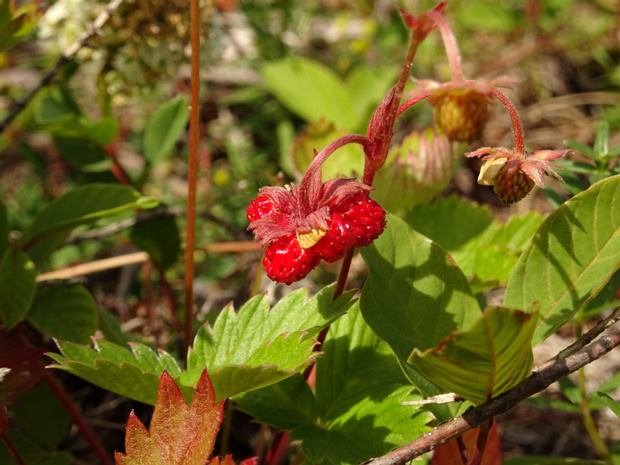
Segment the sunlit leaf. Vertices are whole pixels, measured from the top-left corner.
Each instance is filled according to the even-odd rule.
[[[542,319],[531,343],[536,345],[553,333],[563,324],[569,320],[601,291],[620,265],[620,205],[617,201],[620,196],[620,176],[614,176],[598,183],[569,200],[548,217],[540,228],[529,247],[520,258],[510,278],[504,300],[504,306],[530,312],[538,308]]]
[[[386,230],[373,244],[362,249],[362,254],[370,270],[370,275],[364,287],[360,301],[360,305],[364,318],[376,334],[388,343],[401,361],[406,361],[414,347],[423,350],[435,347],[451,332],[470,326],[481,314],[477,301],[472,295],[465,277],[445,251],[434,242],[413,230],[397,217],[390,217]],[[434,395],[439,392],[422,375],[411,380],[424,395]]]
[[[416,348],[408,361],[416,366],[429,379],[449,392],[453,392],[476,404],[480,404],[516,385],[529,374],[532,366],[531,338],[536,326],[536,315],[500,308],[489,308],[470,328],[458,331],[445,338],[437,347],[423,351]]]
[[[204,465],[211,454],[223,415],[224,401],[216,403],[213,389],[206,370],[204,369],[189,407],[186,403],[183,395],[170,375],[166,371],[161,376],[153,415],[148,432],[132,411],[127,424],[125,444],[125,454],[116,452],[115,457],[117,465],[162,465],[167,464],[190,465]]]
[[[266,386],[275,383],[300,371],[314,361],[318,354],[313,349],[315,342],[312,338],[317,336],[321,329],[343,313],[350,305],[351,293],[345,294],[332,303],[333,287],[328,287],[308,301],[308,290],[304,289],[291,293],[270,309],[265,295],[258,296],[248,302],[237,312],[230,307],[222,311],[212,328],[206,325],[199,330],[188,358],[188,372],[181,378],[184,384],[191,385],[204,367],[208,367],[218,400],[241,392]]]
[[[131,352],[118,345],[104,341],[96,341],[93,348],[63,341],[56,341],[61,353],[47,353],[56,363],[51,367],[63,369],[105,389],[136,400],[153,405],[156,401],[159,378],[165,369],[173,377],[177,378],[181,374],[181,369],[175,359],[166,352],[159,350],[157,354],[147,347],[138,343],[131,343]],[[182,392],[187,396],[192,393],[193,389],[185,387]]]

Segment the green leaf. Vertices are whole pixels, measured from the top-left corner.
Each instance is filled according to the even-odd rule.
[[[314,361],[318,353],[313,352],[315,341],[311,339],[349,307],[352,293],[345,294],[332,303],[334,287],[324,289],[308,302],[308,289],[303,289],[289,294],[270,310],[265,295],[257,296],[242,306],[237,313],[230,307],[222,311],[211,329],[207,324],[199,330],[188,358],[188,370],[181,380],[185,385],[193,385],[204,368],[208,368],[218,399],[226,398],[247,390],[256,389],[275,383],[300,371]]]
[[[606,394],[602,392],[597,392],[597,394],[603,403],[609,407],[613,412],[615,414],[620,418],[620,402],[614,399],[607,394]]]
[[[306,380],[301,375],[296,374],[275,384],[257,390],[244,392],[234,397],[240,409],[249,414],[258,422],[276,427],[285,430],[292,430],[300,426],[313,423],[318,417],[314,395]]]
[[[427,431],[426,423],[431,419],[429,413],[415,407],[399,405],[404,401],[411,399],[409,386],[389,348],[373,332],[364,321],[358,309],[354,306],[347,314],[332,325],[323,346],[324,354],[317,363],[316,382],[316,402],[318,417],[313,423],[300,426],[291,432],[291,440],[301,439],[303,449],[313,463],[319,463],[326,459],[333,464],[357,463],[386,453],[396,446],[410,441]]]
[[[415,348],[408,362],[416,366],[429,379],[449,392],[453,392],[476,404],[480,404],[516,385],[529,374],[532,366],[531,338],[536,325],[535,315],[501,308],[489,308],[471,328],[455,332],[446,338],[435,348],[424,351]]]
[[[506,284],[519,255],[528,243],[544,219],[539,214],[531,212],[521,216],[513,216],[504,225],[494,220],[489,209],[473,203],[467,203],[456,197],[443,198],[429,204],[417,205],[408,217],[408,221],[414,229],[440,244],[452,257],[469,280],[475,294],[487,288],[501,286]]]
[[[138,208],[145,208],[151,206],[141,198],[139,193],[130,187],[114,184],[101,184],[94,183],[77,187],[56,199],[42,211],[35,219],[31,227],[29,241],[32,245],[28,251],[34,262],[38,264],[65,239],[71,230],[79,225],[91,223],[100,219]]]
[[[593,299],[604,287],[620,265],[620,206],[616,200],[620,197],[620,176],[614,176],[598,183],[569,200],[546,219],[533,239],[531,245],[521,256],[510,278],[504,300],[504,306],[528,312],[538,308],[542,319],[531,343],[536,345],[553,333]]]
[[[28,322],[42,332],[52,337],[80,343],[87,343],[96,330],[97,322],[97,312],[94,300],[86,288],[78,284],[72,285],[56,285],[48,287],[42,287],[37,290],[35,298],[27,318]]]
[[[152,165],[157,163],[169,155],[185,129],[188,119],[188,109],[187,104],[183,97],[177,97],[158,108],[148,121],[145,129],[144,138],[144,155],[147,161]]]
[[[11,248],[6,251],[3,256],[0,265],[0,298],[0,317],[8,329],[12,328],[26,316],[34,299],[36,288],[36,273],[34,263],[30,260],[29,256],[20,250]]]
[[[50,366],[70,372],[102,388],[147,404],[155,405],[159,382],[159,378],[165,369],[174,378],[178,378],[182,371],[175,359],[165,351],[159,350],[157,354],[147,347],[138,343],[130,343],[132,352],[112,343],[105,341],[96,341],[93,348],[63,341],[56,341],[61,353],[47,353],[57,363]],[[188,387],[181,387],[186,399],[190,399],[194,390]]]
[[[593,159],[595,158],[595,153],[593,148],[585,144],[580,143],[576,141],[570,140],[563,140],[563,144],[570,148],[583,154]],[[566,161],[565,159],[562,163],[563,166]]]
[[[269,89],[284,106],[309,122],[316,123],[323,118],[337,127],[343,127],[351,130],[355,128],[358,118],[345,84],[327,67],[317,62],[306,59],[288,58],[274,62],[270,62],[263,66],[262,73],[265,83]]]
[[[363,256],[370,270],[370,275],[363,289],[360,304],[364,318],[377,335],[387,342],[399,358],[406,361],[414,347],[423,350],[434,347],[453,331],[469,326],[480,314],[480,309],[470,290],[465,277],[444,250],[432,241],[413,230],[397,217],[390,217],[386,230],[372,245],[362,249]]]
[[[180,252],[181,242],[177,225],[176,220],[173,216],[159,216],[136,224],[131,230],[131,238],[132,242],[142,249],[147,252],[155,264],[161,267],[166,268],[176,263]]]
[[[413,407],[404,407],[399,404],[403,401],[412,399],[409,393],[411,389],[389,347],[377,337],[365,323],[359,312],[359,308],[355,305],[348,313],[332,325],[323,346],[324,353],[317,363],[315,395],[299,374],[272,386],[243,394],[235,398],[240,408],[259,421],[279,428],[292,430],[290,438],[302,440],[302,447],[312,463],[357,463],[370,457],[382,455],[395,446],[409,441],[425,432],[429,414]]]

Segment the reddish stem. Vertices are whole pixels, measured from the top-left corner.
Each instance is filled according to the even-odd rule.
[[[44,370],[43,373],[44,380],[56,396],[80,431],[83,436],[86,440],[95,454],[104,465],[115,465],[115,463],[109,455],[80,411],[72,401],[62,385],[52,374],[49,370]]]
[[[265,465],[277,465],[281,460],[285,451],[289,444],[289,431],[279,431],[273,441],[270,449],[265,460]]]
[[[397,116],[398,116],[422,100],[423,100],[429,97],[432,93],[432,91],[426,91],[424,92],[419,94],[403,103],[398,109]]]
[[[0,434],[0,438],[9,452],[11,456],[15,461],[19,465],[27,465],[21,456],[19,452],[5,431],[1,431]]]
[[[313,179],[316,174],[320,173],[320,168],[323,162],[336,150],[346,145],[353,143],[357,143],[365,146],[370,142],[368,138],[364,136],[356,134],[352,134],[340,138],[330,143],[314,157],[307,170],[299,186],[298,193],[298,198],[305,203],[299,205],[301,216],[308,216],[311,212],[311,207],[307,204],[308,194]]]
[[[501,92],[497,88],[493,88],[492,93],[505,107],[508,110],[512,123],[514,135],[514,153],[518,155],[522,158],[526,158],[524,144],[523,128],[516,109],[510,100]]]
[[[185,350],[187,354],[191,343],[193,322],[193,296],[194,262],[196,206],[196,194],[198,149],[200,117],[199,110],[200,103],[199,98],[200,79],[199,75],[200,63],[200,26],[199,21],[200,9],[198,0],[190,0],[190,23],[191,59],[191,86],[190,109],[189,149],[188,172],[188,189],[185,264],[185,306],[184,339]]]
[[[460,53],[456,39],[451,29],[442,15],[434,11],[429,11],[427,14],[434,19],[441,33],[449,62],[452,76],[452,80],[458,82],[463,81],[463,77]]]

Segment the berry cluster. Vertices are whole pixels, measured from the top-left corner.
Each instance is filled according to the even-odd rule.
[[[332,263],[343,257],[347,250],[368,245],[380,235],[385,226],[385,211],[373,200],[369,198],[369,188],[363,184],[350,180],[339,179],[322,184],[310,194],[294,188],[270,187],[262,188],[258,196],[247,209],[247,218],[250,223],[249,227],[266,248],[263,263],[269,278],[277,282],[290,284],[303,278],[323,260]]]

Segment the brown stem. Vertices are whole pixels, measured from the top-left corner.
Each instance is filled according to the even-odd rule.
[[[185,352],[187,353],[191,344],[193,321],[193,291],[195,235],[197,170],[200,116],[199,109],[200,103],[199,99],[200,79],[199,73],[200,67],[200,8],[198,0],[190,0],[190,31],[191,53],[191,86],[190,109],[189,149],[188,172],[188,189],[185,264],[185,306],[184,339]]]
[[[492,420],[486,420],[480,425],[477,438],[475,445],[474,451],[468,465],[478,465],[481,463],[489,433]]]
[[[395,465],[404,463],[432,450],[441,444],[457,436],[506,411],[530,396],[545,389],[554,382],[603,356],[620,344],[620,328],[616,328],[581,350],[549,366],[543,370],[534,373],[513,388],[488,401],[481,405],[469,410],[462,415],[446,422],[413,441],[394,450],[384,456],[366,461],[363,465]]]
[[[111,457],[101,443],[81,412],[72,401],[62,385],[53,375],[49,370],[44,370],[43,373],[44,380],[56,396],[78,428],[83,436],[90,446],[94,453],[104,465],[115,465],[115,461]]]

